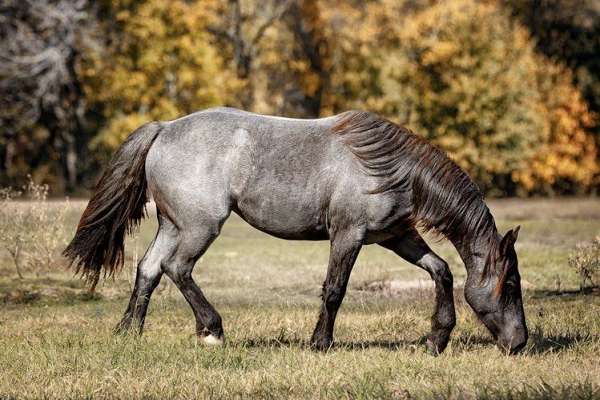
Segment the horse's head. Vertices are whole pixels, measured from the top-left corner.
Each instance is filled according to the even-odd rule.
[[[465,286],[465,298],[483,323],[497,340],[500,347],[512,353],[518,352],[525,346],[528,336],[523,305],[517,256],[514,247],[518,235],[519,227],[509,231],[501,238],[490,246],[484,265],[479,276],[470,276]]]

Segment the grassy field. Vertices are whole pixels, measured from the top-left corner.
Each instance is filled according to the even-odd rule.
[[[578,242],[590,240],[600,233],[600,200],[509,200],[490,203],[501,232],[520,223],[522,229],[517,248],[525,288],[524,301],[531,338],[525,352],[517,357],[501,354],[467,306],[459,288],[456,293],[458,322],[447,351],[437,359],[424,353],[423,337],[428,331],[434,293],[424,282],[429,276],[376,245],[363,248],[352,277],[348,293],[336,323],[336,348],[325,354],[309,350],[307,343],[317,318],[320,285],[326,273],[328,243],[290,242],[274,239],[253,229],[233,215],[218,239],[196,266],[195,278],[222,315],[227,343],[223,348],[204,348],[193,339],[194,322],[191,310],[172,284],[165,279],[151,302],[144,337],[114,336],[110,333],[127,304],[136,259],[140,258],[156,227],[152,217],[144,223],[138,236],[129,241],[126,268],[116,279],[99,284],[97,296],[90,296],[82,283],[62,268],[51,271],[26,270],[24,279],[18,280],[7,254],[0,255],[0,398],[469,398],[600,398],[600,298],[597,293],[579,293],[579,279],[567,264],[568,254]],[[432,242],[433,247],[450,263],[457,282],[466,276],[457,254],[447,242]],[[371,290],[378,281],[406,281],[406,289],[393,292]],[[71,201],[66,225],[72,230],[85,203]]]

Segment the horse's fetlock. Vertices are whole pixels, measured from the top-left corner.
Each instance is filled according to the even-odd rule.
[[[449,330],[447,331],[453,330],[456,325],[456,319],[453,317],[445,320],[441,321],[440,328],[444,330]]]
[[[318,335],[314,335],[311,339],[311,348],[318,351],[327,351],[332,348],[333,344],[333,338],[331,337]]]
[[[205,322],[206,330],[213,334],[218,336],[222,335],[223,331],[222,326],[222,319],[219,315],[215,314],[216,315],[211,315]]]
[[[451,314],[439,314],[435,315],[432,319],[432,329],[435,331],[451,331],[456,325],[456,318],[453,313]]]

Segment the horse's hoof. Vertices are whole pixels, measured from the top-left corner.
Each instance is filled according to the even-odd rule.
[[[326,352],[332,348],[333,346],[333,341],[328,339],[322,339],[320,340],[313,340],[311,343],[311,348],[314,350],[322,352]]]
[[[435,357],[439,356],[441,352],[440,352],[438,347],[431,339],[427,339],[426,344],[426,352],[431,355]]]
[[[211,334],[204,336],[200,337],[201,342],[205,345],[210,346],[220,346],[224,345],[224,340],[223,336],[219,337],[216,336],[212,334]]]

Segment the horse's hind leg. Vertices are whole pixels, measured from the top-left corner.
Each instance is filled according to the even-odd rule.
[[[175,284],[182,293],[194,312],[196,323],[196,334],[207,344],[221,344],[223,340],[223,332],[221,316],[208,301],[192,277],[193,268],[196,262],[218,235],[225,218],[217,219],[213,218],[196,216],[193,220],[194,224],[179,230],[177,237],[177,244],[176,249],[169,258],[164,261],[162,265],[163,270]]]
[[[142,333],[145,318],[151,295],[159,283],[163,273],[161,267],[162,260],[168,256],[173,250],[176,243],[174,239],[174,226],[159,214],[159,228],[156,236],[138,265],[137,270],[134,288],[126,311],[122,319],[115,329],[116,334],[130,330],[133,327],[138,333]]]
[[[429,352],[435,355],[439,354],[446,348],[451,332],[455,325],[455,312],[453,296],[453,278],[446,262],[433,252],[418,233],[414,230],[401,237],[393,238],[379,244],[384,247],[391,250],[409,262],[422,268],[427,271],[435,282],[436,298],[435,310],[432,319],[432,331],[429,336],[427,342],[427,347]]]

